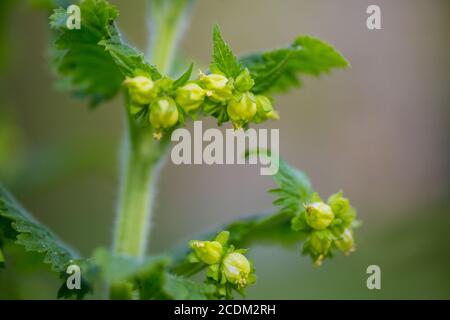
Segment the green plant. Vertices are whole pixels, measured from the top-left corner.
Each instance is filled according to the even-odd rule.
[[[115,23],[118,11],[105,0],[82,0],[77,3],[82,10],[81,30],[70,30],[65,26],[69,15],[63,7],[56,8],[50,18],[53,41],[52,50],[54,68],[68,90],[89,100],[92,106],[96,106],[123,92],[125,108],[126,127],[122,149],[122,161],[120,189],[112,251],[100,248],[89,258],[82,258],[24,210],[6,190],[0,188],[0,264],[6,263],[3,251],[18,245],[44,256],[44,261],[65,280],[58,293],[59,298],[83,297],[95,288],[98,279],[108,284],[110,298],[119,299],[201,299],[232,298],[234,290],[244,295],[245,288],[256,280],[253,264],[247,259],[245,247],[256,241],[266,240],[283,243],[304,241],[303,254],[310,256],[317,266],[337,251],[347,254],[354,250],[353,231],[355,225],[356,212],[341,192],[334,194],[324,204],[304,174],[280,160],[279,171],[274,177],[279,188],[270,191],[278,198],[273,203],[280,208],[273,213],[255,216],[232,222],[220,229],[191,241],[189,246],[158,256],[146,256],[146,250],[157,178],[168,148],[171,131],[184,125],[187,120],[210,116],[216,118],[219,125],[230,121],[235,130],[245,130],[251,124],[280,118],[273,107],[273,95],[287,91],[300,85],[299,75],[319,75],[332,69],[348,67],[347,61],[329,44],[310,36],[299,36],[288,47],[237,58],[222,37],[218,25],[213,28],[213,53],[210,68],[192,77],[193,63],[182,73],[173,64],[178,55],[177,45],[193,4],[193,0],[154,0],[150,2],[150,27],[149,63],[141,52],[124,42]],[[82,282],[81,290],[70,290],[66,284],[68,266],[76,264],[82,269]],[[206,282],[198,283],[188,278],[206,269]]]

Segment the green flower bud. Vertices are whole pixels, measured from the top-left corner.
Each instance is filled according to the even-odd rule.
[[[246,257],[242,253],[233,252],[226,255],[222,263],[223,272],[226,278],[230,283],[235,284],[240,288],[244,288],[249,282],[249,278],[251,271],[251,267],[250,263]]]
[[[151,104],[150,111],[151,109],[149,119],[151,124],[158,133],[162,129],[167,129],[173,126],[177,123],[179,116],[178,110],[175,102],[172,98],[168,97],[164,97],[156,100]]]
[[[235,80],[234,86],[238,91],[242,92],[246,92],[250,90],[254,85],[254,81],[251,76],[249,70],[246,68],[245,70],[241,72]]]
[[[173,80],[167,77],[163,77],[155,81],[155,86],[156,90],[160,96],[165,95],[166,95],[171,91],[173,84]]]
[[[233,85],[231,81],[223,75],[217,74],[212,74],[206,75],[201,73],[199,78],[201,82],[206,89],[206,94],[210,100],[215,101],[213,102],[219,103],[224,102],[230,99],[232,95]]]
[[[252,93],[248,92],[243,94],[239,97],[233,97],[228,104],[227,108],[227,112],[234,125],[235,129],[239,129],[246,123],[252,119],[255,115],[257,110],[255,99]]]
[[[344,231],[339,239],[335,241],[336,246],[346,255],[348,255],[352,252],[354,251],[354,241],[352,233],[350,229],[345,229],[345,231]]]
[[[330,206],[322,202],[315,202],[304,206],[305,208],[306,214],[305,214],[308,225],[317,230],[321,230],[325,229],[330,225],[334,218],[334,214]]]
[[[219,263],[223,253],[223,249],[222,244],[217,241],[199,241],[195,240],[190,242],[190,246],[194,251],[199,260],[209,265],[211,265]]]
[[[203,103],[206,93],[207,92],[196,83],[189,83],[177,89],[176,94],[176,102],[182,107],[185,112],[189,112],[197,109]]]
[[[256,122],[256,123],[260,123],[268,119],[276,120],[280,119],[278,114],[273,108],[271,100],[266,96],[262,95],[257,95],[256,97],[255,95],[255,100],[257,108],[257,112],[254,119],[252,120]]]
[[[331,246],[332,242],[332,240],[327,236],[320,232],[316,231],[311,233],[309,241],[309,245],[315,258],[315,259],[314,263],[318,266],[320,266],[325,258]]]
[[[148,104],[156,97],[157,93],[155,89],[155,85],[153,81],[146,77],[142,76],[138,76],[133,78],[127,78],[124,82],[125,86],[128,88],[130,97],[133,102],[143,105]]]
[[[316,231],[311,233],[310,240],[310,244],[313,251],[317,254],[326,254],[330,248],[332,242],[330,238],[324,235],[319,232]]]
[[[343,197],[343,192],[341,191],[339,192],[334,194],[329,197],[328,202],[328,203],[332,209],[333,212],[338,216],[345,213],[349,210],[350,206],[350,203],[348,198]]]

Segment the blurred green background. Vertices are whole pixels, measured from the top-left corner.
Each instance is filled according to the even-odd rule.
[[[310,34],[331,42],[350,60],[352,67],[318,79],[307,78],[302,89],[276,99],[282,120],[263,125],[280,129],[280,152],[284,158],[308,174],[317,190],[325,196],[342,188],[355,206],[364,225],[357,231],[357,251],[349,258],[339,257],[327,262],[320,268],[314,268],[308,258],[300,256],[298,247],[287,250],[277,247],[255,247],[250,251],[257,270],[258,283],[248,291],[248,298],[265,299],[307,299],[450,298],[450,203],[449,196],[450,96],[449,87],[450,47],[448,35],[450,28],[450,2],[446,0],[423,1],[419,0],[379,1],[351,0],[339,1],[327,0],[199,0],[181,48],[200,67],[209,64],[212,25],[219,22],[225,37],[237,54],[286,45],[298,34]],[[122,128],[122,108],[120,98],[92,111],[84,103],[55,88],[46,50],[49,37],[46,13],[30,9],[22,0],[11,14],[1,14],[0,35],[7,37],[6,48],[0,48],[0,52],[7,54],[7,63],[2,66],[0,80],[0,181],[39,219],[87,257],[96,246],[109,246],[117,194],[118,143]],[[267,210],[273,198],[265,192],[274,185],[270,178],[261,176],[256,166],[176,166],[168,163],[162,173],[153,230],[150,241],[151,252],[160,252],[178,246],[195,234],[219,225],[234,218]],[[60,281],[46,271],[26,270],[19,273],[11,260],[0,273],[0,298],[54,298]],[[120,12],[119,25],[129,41],[144,50],[146,42],[145,0],[115,0]],[[366,28],[366,9],[371,3],[380,5],[382,12],[382,30],[370,31]],[[382,289],[371,291],[366,288],[366,267],[372,264],[380,265],[382,274]]]

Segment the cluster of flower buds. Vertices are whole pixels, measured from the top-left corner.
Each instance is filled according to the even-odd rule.
[[[308,235],[303,248],[303,253],[312,257],[316,265],[320,265],[326,257],[332,256],[333,250],[337,249],[348,255],[354,251],[353,229],[355,226],[356,211],[350,204],[348,199],[344,197],[342,192],[338,192],[329,197],[327,203],[323,202],[316,192],[309,200],[292,220],[292,227],[294,231],[305,231]]]
[[[236,78],[228,78],[223,75],[214,73],[210,74],[200,73],[197,80],[187,81],[179,86],[169,78],[164,77],[155,81],[149,77],[140,75],[132,78],[127,78],[124,83],[127,88],[131,100],[130,111],[133,115],[145,116],[154,129],[156,138],[160,138],[163,131],[173,128],[182,120],[181,112],[192,117],[198,110],[209,115],[222,114],[220,122],[231,120],[234,128],[238,129],[244,127],[250,122],[260,123],[268,119],[279,119],[278,114],[273,108],[271,99],[264,95],[256,95],[251,92],[254,82],[248,69],[244,69]]]
[[[153,81],[150,77],[142,76],[137,76],[132,78],[127,78],[124,82],[124,84],[128,89],[131,102],[129,111],[132,115],[139,116],[143,115],[152,126],[154,130],[154,135],[158,140],[161,136],[163,131],[172,128],[178,123],[180,118],[178,106],[170,93],[172,88],[173,82],[170,78],[163,78]]]
[[[233,289],[241,293],[249,285],[254,283],[256,279],[254,273],[254,269],[251,263],[245,256],[246,249],[235,249],[233,245],[228,245],[229,231],[221,231],[213,241],[206,241],[194,240],[189,243],[193,251],[188,259],[193,263],[202,263],[207,265],[207,282],[215,284],[217,288],[217,293],[218,297],[231,298]]]
[[[220,74],[205,74],[201,73],[199,78],[200,84],[206,91],[207,102],[209,110],[219,109],[224,108],[228,119],[232,122],[234,128],[239,129],[245,126],[251,121],[259,123],[268,119],[280,119],[277,113],[273,108],[271,99],[268,96],[252,94],[251,90],[255,84],[248,69],[244,69],[235,79],[226,77]]]

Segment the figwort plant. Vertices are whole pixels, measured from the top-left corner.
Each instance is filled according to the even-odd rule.
[[[121,150],[121,177],[113,243],[111,250],[98,248],[90,258],[83,258],[25,211],[6,190],[0,188],[0,263],[7,266],[9,257],[14,255],[14,250],[8,250],[17,245],[43,255],[43,261],[64,280],[58,294],[59,298],[84,297],[98,287],[98,282],[107,284],[110,299],[232,299],[235,291],[243,295],[246,288],[256,282],[254,265],[247,259],[245,247],[256,241],[273,241],[283,243],[304,242],[302,253],[312,258],[314,264],[319,265],[338,251],[348,254],[354,250],[353,230],[357,213],[340,191],[332,195],[325,201],[314,191],[307,177],[280,159],[278,172],[274,177],[278,187],[270,191],[276,198],[274,204],[279,208],[270,214],[257,215],[232,222],[215,231],[205,233],[180,249],[157,256],[146,255],[156,184],[159,172],[169,148],[171,131],[184,125],[187,120],[202,117],[215,117],[219,125],[230,122],[235,130],[244,130],[253,123],[259,123],[280,118],[273,107],[275,95],[299,86],[301,74],[317,76],[334,68],[345,68],[349,63],[331,45],[310,36],[299,36],[288,47],[236,57],[229,46],[223,39],[218,25],[213,27],[213,51],[210,67],[193,76],[193,64],[180,71],[176,66],[179,55],[177,45],[188,22],[193,0],[154,0],[149,2],[149,45],[147,57],[124,41],[115,22],[119,11],[105,0],[82,0],[77,2],[81,15],[80,29],[69,29],[66,22],[71,17],[65,7],[72,1],[54,1],[50,22],[52,33],[52,62],[61,83],[78,96],[88,99],[93,107],[104,102],[122,92],[124,99],[124,112],[126,123]],[[73,266],[78,266],[81,273],[81,284],[71,286],[72,274]],[[201,271],[205,272],[206,280],[201,284],[188,278]]]

